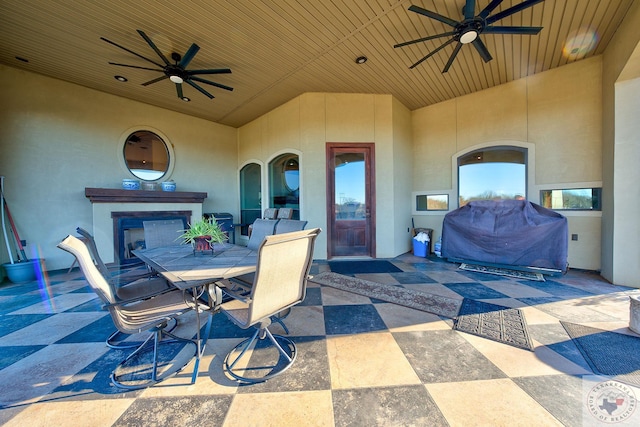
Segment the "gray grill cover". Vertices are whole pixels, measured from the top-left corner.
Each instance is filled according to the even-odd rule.
[[[567,266],[568,238],[568,227],[566,218],[556,212],[527,201],[519,200],[503,200],[499,201],[474,201],[446,215],[443,223],[442,242],[442,257],[470,262],[494,264],[509,266],[535,267],[565,271]]]

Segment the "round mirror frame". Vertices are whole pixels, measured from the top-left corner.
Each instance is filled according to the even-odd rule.
[[[117,151],[120,165],[129,176],[145,182],[155,182],[166,181],[171,177],[175,163],[175,155],[173,150],[173,146],[165,135],[158,130],[148,126],[137,126],[128,129],[123,133],[119,139],[120,142],[117,147]],[[146,178],[136,174],[130,167],[129,161],[126,157],[126,148],[131,136],[140,132],[147,132],[154,135],[160,142],[162,142],[166,151],[167,159],[167,166],[162,174],[152,179]]]

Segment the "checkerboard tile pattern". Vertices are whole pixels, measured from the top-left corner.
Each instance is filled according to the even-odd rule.
[[[633,335],[628,329],[629,310],[628,295],[638,294],[637,290],[611,285],[592,272],[569,271],[566,275],[536,282],[457,270],[457,265],[435,258],[420,258],[407,254],[391,260],[401,271],[355,275],[364,279],[455,298],[470,298],[523,310],[536,351],[531,352],[452,330],[451,319],[310,283],[305,301],[294,307],[285,321],[298,348],[298,359],[287,372],[264,383],[240,386],[224,374],[222,366],[226,353],[250,333],[231,324],[223,314],[216,314],[195,385],[190,383],[193,361],[179,375],[146,390],[123,392],[108,383],[111,371],[127,351],[107,349],[103,341],[115,328],[79,271],[50,273],[44,281],[17,285],[5,282],[0,289],[0,424],[9,426],[140,425],[282,426],[495,425],[583,425],[582,377],[593,373],[559,322],[564,320]],[[194,312],[181,317],[178,331],[188,331],[196,321]],[[328,262],[314,262],[312,274],[331,270]],[[273,333],[285,333],[278,324],[272,325]]]

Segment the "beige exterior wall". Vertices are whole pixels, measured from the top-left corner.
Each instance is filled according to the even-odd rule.
[[[237,133],[236,129],[99,92],[76,85],[0,65],[0,88],[3,98],[0,108],[0,174],[5,176],[5,194],[21,238],[27,241],[27,256],[45,258],[47,269],[67,269],[74,259],[68,254],[56,248],[56,244],[68,234],[74,234],[77,225],[92,230],[92,205],[84,195],[85,187],[119,188],[123,178],[129,178],[120,156],[125,137],[124,132],[133,127],[157,129],[168,138],[173,147],[175,164],[171,178],[176,181],[178,190],[208,192],[203,208],[205,212],[230,212],[237,216],[237,191],[228,191],[238,187],[236,166],[237,148]],[[0,246],[0,258],[4,263],[9,261],[4,242]]]
[[[617,30],[604,54],[602,91],[603,95],[603,221],[601,250],[602,256],[602,276],[613,283],[630,286],[640,287],[640,263],[637,256],[639,239],[637,221],[640,204],[637,181],[632,179],[637,172],[637,163],[640,158],[640,142],[636,136],[629,139],[626,127],[637,128],[637,104],[623,94],[624,84],[619,87],[615,84],[622,80],[626,81],[639,78],[640,62],[637,54],[640,37],[640,1],[632,4],[622,24]],[[627,108],[634,108],[633,117],[630,121],[627,115],[619,116]],[[631,85],[628,89],[637,90],[637,86]]]
[[[398,224],[398,215],[410,208],[396,208],[393,203],[379,203],[383,201],[401,199],[408,203],[408,196],[397,193],[397,189],[406,186],[408,192],[410,187],[411,173],[405,162],[410,162],[409,111],[388,95],[307,93],[270,112],[239,129],[240,154],[238,160],[239,167],[255,159],[265,164],[277,153],[299,150],[301,154],[301,218],[308,221],[308,227],[320,227],[326,232],[319,236],[316,246],[315,258],[327,258],[326,175],[326,142],[375,143],[376,171],[376,244],[378,257],[392,257],[408,251],[407,231],[408,215]],[[263,170],[263,185],[268,185],[266,166]],[[264,197],[263,206],[267,206],[268,200]],[[404,164],[399,168],[399,162]]]
[[[456,160],[459,155],[472,149],[505,144],[529,147],[529,166],[528,199],[538,204],[540,190],[547,189],[601,186],[602,175],[601,142],[601,57],[595,57],[553,70],[421,109],[412,112],[413,148],[414,159],[413,204],[416,194],[449,194],[450,210],[457,208],[457,181]],[[571,267],[596,270],[600,268],[600,244],[594,244],[594,238],[600,238],[600,214],[592,212],[582,213],[567,213],[570,234],[578,234],[578,241],[572,241],[569,250],[569,262]],[[417,213],[414,218],[416,227],[434,228],[434,241],[439,238],[445,212]]]

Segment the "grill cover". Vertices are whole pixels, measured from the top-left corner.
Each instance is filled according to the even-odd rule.
[[[522,200],[483,201],[473,201],[462,207],[447,214],[443,222],[442,243],[442,257],[460,261],[510,266],[533,267],[558,270],[564,272],[567,266],[568,238],[568,226],[566,218],[556,212],[530,202]]]

